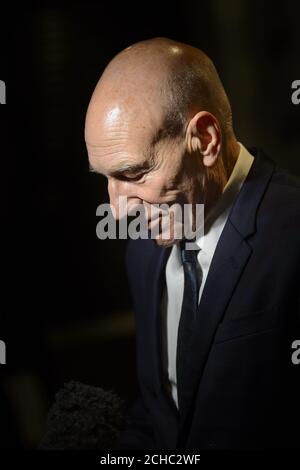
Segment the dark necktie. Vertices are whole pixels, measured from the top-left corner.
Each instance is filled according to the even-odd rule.
[[[182,401],[182,393],[186,384],[183,383],[184,379],[184,373],[187,363],[187,355],[190,348],[191,338],[194,329],[198,306],[199,284],[199,269],[200,267],[197,258],[197,254],[200,249],[187,250],[185,246],[185,240],[180,243],[181,256],[184,273],[184,289],[180,320],[178,329],[177,344],[176,369],[177,373],[177,384],[178,404],[180,409]]]

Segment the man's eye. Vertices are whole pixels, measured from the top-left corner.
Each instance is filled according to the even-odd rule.
[[[119,178],[120,179],[124,181],[137,181],[141,179],[143,175],[143,173],[135,175],[120,175]]]

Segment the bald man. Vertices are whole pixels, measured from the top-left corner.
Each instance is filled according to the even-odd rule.
[[[156,238],[129,240],[126,261],[133,301],[136,325],[137,369],[139,384],[139,397],[130,410],[127,424],[117,445],[121,449],[177,449],[182,450],[295,448],[299,442],[298,381],[300,370],[291,360],[293,341],[299,338],[299,242],[300,236],[299,181],[281,169],[259,149],[248,149],[236,139],[232,125],[231,107],[213,63],[203,52],[193,47],[164,38],[157,38],[132,45],[120,53],[108,64],[93,93],[86,116],[85,137],[91,169],[107,177],[110,202],[116,217],[121,217],[120,196],[127,196],[129,212],[140,204],[148,208],[155,204],[204,206],[204,231],[196,236],[192,257],[188,258],[184,235],[179,240],[172,229],[166,238],[161,224]],[[150,217],[149,232],[154,223]]]

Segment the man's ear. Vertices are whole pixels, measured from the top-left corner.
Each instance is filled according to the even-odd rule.
[[[216,118],[210,113],[206,111],[200,111],[189,122],[186,132],[186,139],[188,151],[191,153],[198,152],[202,155],[204,166],[210,167],[214,165],[220,152],[221,146],[221,131],[220,126]]]

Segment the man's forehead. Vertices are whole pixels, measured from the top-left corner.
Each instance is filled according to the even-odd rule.
[[[161,118],[159,110],[153,110],[153,106],[149,107],[144,101],[127,102],[105,99],[101,93],[92,99],[87,114],[85,130],[85,138],[89,156],[90,165],[94,170],[104,174],[110,174],[119,171],[126,171],[126,166],[130,169],[136,166],[137,170],[139,165],[146,166],[151,159],[151,155],[154,151],[153,146],[154,138],[161,123]]]
[[[85,137],[88,152],[91,163],[99,161],[99,165],[103,164],[107,166],[114,161],[122,163],[139,163],[144,160],[148,159],[154,140],[156,134],[157,124],[153,119],[148,119],[147,112],[135,116],[135,119],[130,119],[120,106],[116,105],[107,110],[105,113],[98,113],[92,110],[86,120]]]
[[[127,119],[126,115],[122,114],[121,106],[117,105],[109,106],[107,102],[103,98],[103,100],[94,97],[92,98],[87,111],[85,123],[85,141],[91,145],[97,145],[97,137],[108,131],[112,127],[116,127]]]
[[[131,151],[125,148],[123,149],[108,151],[109,150],[102,147],[100,152],[96,147],[91,147],[87,145],[89,160],[90,170],[109,176],[108,175],[114,176],[126,172],[131,173],[140,171],[150,166],[153,159],[152,154],[149,147],[145,147],[139,149],[131,147]]]
[[[109,145],[110,140],[113,145],[124,143],[129,145],[141,141],[145,141],[149,140],[154,132],[157,125],[155,117],[151,116],[147,109],[133,107],[127,110],[116,104],[115,106],[102,108],[100,107],[91,106],[87,114],[85,128],[85,140],[88,145],[93,146]]]
[[[114,106],[105,114],[104,119],[104,124],[108,126],[113,125],[121,120],[121,110],[120,106],[116,105],[117,106]]]

